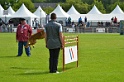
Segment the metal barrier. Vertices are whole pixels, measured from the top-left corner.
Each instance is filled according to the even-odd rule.
[[[63,32],[68,33],[96,33],[100,32],[101,34],[101,32],[106,33],[119,33],[120,31],[120,30],[119,26],[111,26],[107,27],[89,27],[81,28],[77,27],[73,28],[69,27],[63,27]]]

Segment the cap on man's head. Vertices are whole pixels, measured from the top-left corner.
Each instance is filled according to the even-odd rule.
[[[20,18],[20,21],[24,21],[25,19],[24,18]]]

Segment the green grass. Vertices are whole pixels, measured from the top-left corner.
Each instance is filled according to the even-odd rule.
[[[49,71],[48,67],[49,63],[48,61],[49,55],[48,51],[45,46],[44,40],[40,40],[36,43],[35,48],[32,48],[31,53],[32,53],[31,57],[27,57],[24,50],[22,57],[15,57],[17,54],[17,44],[15,38],[15,33],[0,33],[0,82],[123,82],[124,80],[124,36],[119,34],[103,34],[93,33],[87,34],[89,33],[81,34],[75,34],[69,33],[63,35],[79,35],[79,66],[80,67],[76,68],[76,63],[73,63],[66,65],[66,71],[62,72],[62,50],[59,57],[59,62],[58,69],[63,73],[57,74],[52,74],[48,73]]]

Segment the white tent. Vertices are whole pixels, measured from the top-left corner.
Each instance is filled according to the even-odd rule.
[[[40,17],[43,18],[41,17],[46,17],[47,14],[43,11],[41,7],[39,6],[35,12],[34,13],[35,15]]]
[[[75,8],[73,5],[72,6],[68,11],[67,13],[70,14],[80,14]]]
[[[73,14],[71,15],[72,21],[77,22],[78,22],[79,17],[82,17],[80,18],[84,19],[85,15],[86,16],[88,21],[91,22],[99,22],[97,21],[102,22],[111,22],[111,18],[116,16],[118,20],[119,23],[120,20],[124,20],[124,14],[81,14],[79,15]],[[85,20],[83,20],[83,21],[84,21]]]
[[[59,5],[53,10],[54,11],[49,14],[54,13],[56,13],[57,17],[57,21],[59,22],[62,21],[64,26],[65,24],[65,19],[69,17],[71,15],[69,15],[62,9],[60,5]]]
[[[9,13],[8,15],[4,15],[0,16],[0,17],[6,24],[9,20],[11,15]]]
[[[4,9],[3,8],[0,3],[0,16],[4,15],[3,14]]]
[[[12,16],[10,14],[6,15],[4,15],[4,10],[2,6],[1,5],[0,3],[0,17],[3,21],[7,23],[7,21],[10,19],[8,17]]]
[[[22,4],[22,6],[9,18],[25,18],[28,24],[32,26],[32,20],[34,20],[34,18],[39,18],[37,16],[32,13],[26,8],[24,4]]]
[[[66,18],[70,16],[62,9],[60,5],[58,5],[54,10],[54,11],[50,13],[56,13],[58,19],[59,18]]]
[[[44,25],[46,21],[46,16],[47,14],[43,11],[41,7],[39,6],[35,12],[33,13],[40,18],[39,21],[40,19],[40,24],[43,24]]]
[[[16,12],[12,9],[11,5],[7,10],[8,10],[8,13],[12,15],[13,14]]]
[[[97,8],[94,4],[93,8],[86,14],[102,14]]]
[[[110,14],[124,14],[124,13],[118,5],[116,7]]]

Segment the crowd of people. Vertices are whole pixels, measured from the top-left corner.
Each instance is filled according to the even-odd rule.
[[[112,17],[111,20],[111,25],[113,25],[118,26],[119,24],[117,17],[115,16],[116,17]]]
[[[66,22],[66,27],[70,27],[74,29],[76,32],[78,28],[76,27],[79,27],[80,32],[83,32],[84,30],[84,28],[89,27],[90,27],[90,22],[88,22],[86,15],[84,19],[84,20],[80,17],[79,19],[78,17],[78,22],[77,23],[73,21],[71,21],[71,17],[67,18],[66,17],[65,24]]]
[[[88,21],[87,22],[87,17],[84,18],[84,22],[81,17],[78,19],[78,23],[77,24],[73,21],[71,21],[71,17],[69,17],[65,19],[66,26],[70,26],[77,25],[77,26],[81,24],[83,25],[83,24],[87,25]]]
[[[63,25],[64,24],[63,21],[56,21],[58,22],[62,24],[62,27],[63,26],[67,26],[65,27],[73,28],[76,32],[78,28],[81,32],[84,28],[90,27],[94,26],[92,25],[93,23],[88,21],[88,18],[85,16],[83,20],[81,16],[78,18],[78,22],[76,22],[72,21],[71,17],[66,18],[65,21],[65,25]],[[111,22],[106,22],[100,21],[96,22],[98,28],[99,27],[104,27],[115,26],[119,26],[119,23],[117,17],[116,16],[111,18]],[[0,21],[0,32],[13,32],[13,29],[12,29],[14,26],[13,22],[11,22],[11,19],[8,23],[4,23],[1,19]],[[36,18],[35,17],[33,21],[32,19],[32,26],[34,29],[38,29],[40,27],[45,27],[39,23],[41,22]]]
[[[102,27],[106,26],[104,27],[113,26],[119,26],[119,23],[117,17],[116,16],[111,18],[111,22],[101,22],[103,21],[99,22],[100,21],[97,22],[98,26],[98,27]]]
[[[12,29],[14,26],[13,22],[11,20],[7,23],[6,23],[0,19],[0,32],[12,32]]]
[[[0,32],[14,32],[14,29],[13,28],[17,27],[18,24],[20,24],[19,19],[20,19],[19,17],[17,22],[17,19],[12,20],[14,19],[11,20],[11,18],[7,23],[5,22],[1,19],[0,20]],[[37,18],[34,18],[34,20],[32,20],[32,27],[35,29],[39,29],[37,28],[43,27],[43,24],[42,26]],[[14,23],[14,21],[15,21],[15,22]]]
[[[114,26],[115,27],[119,27],[120,23],[119,24],[118,20],[116,16],[115,17],[111,17],[113,18],[109,20],[111,21],[105,21],[107,22],[102,21],[94,22],[89,22],[87,17],[85,16],[83,20],[81,16],[78,18],[78,22],[71,21],[71,17],[65,19],[66,26],[65,24],[64,30],[65,32],[69,32],[68,28],[72,28],[74,31],[75,32],[81,32],[79,33],[84,32],[85,32],[85,30],[91,29],[88,27],[93,27],[98,28],[96,27],[101,28],[107,28],[105,27],[112,28]]]

